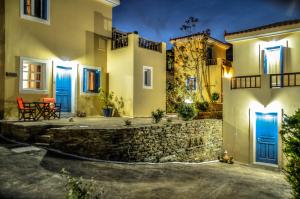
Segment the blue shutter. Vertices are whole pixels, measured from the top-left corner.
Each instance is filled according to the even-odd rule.
[[[187,90],[190,90],[189,83],[190,78],[187,78],[186,82],[186,86]]]
[[[97,93],[99,93],[100,83],[100,79],[101,81],[100,77],[101,73],[99,70],[96,70],[95,73],[95,88],[94,92]]]
[[[267,54],[265,49],[264,51],[264,74],[266,75],[268,71],[268,67],[267,58]]]
[[[83,92],[87,92],[87,69],[83,69]]]
[[[48,12],[48,0],[42,0],[42,19],[47,20],[49,19],[47,19],[48,17],[47,18]]]
[[[23,12],[25,12],[22,14],[28,15],[27,10],[27,0],[23,0],[23,10],[24,8]]]
[[[198,89],[197,88],[197,85],[196,78],[192,78],[194,79],[194,90]]]

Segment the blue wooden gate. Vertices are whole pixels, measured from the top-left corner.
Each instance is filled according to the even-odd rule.
[[[273,164],[277,164],[278,162],[278,117],[277,113],[256,113],[256,162],[268,163]]]
[[[61,103],[62,107],[62,112],[71,112],[71,86],[72,82],[71,75],[71,68],[61,67],[63,66],[57,66],[56,83],[56,101],[57,103]]]

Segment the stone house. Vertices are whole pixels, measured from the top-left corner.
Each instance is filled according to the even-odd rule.
[[[61,103],[63,112],[74,114],[78,111],[84,112],[89,116],[102,114],[101,105],[97,96],[99,88],[106,90],[112,89],[120,97],[124,98],[126,109],[125,116],[133,117],[140,116],[150,116],[150,108],[164,108],[166,101],[152,101],[152,96],[164,95],[164,87],[160,88],[160,81],[165,81],[164,75],[158,77],[156,71],[158,72],[165,67],[165,56],[164,49],[165,44],[159,43],[160,48],[159,52],[152,49],[148,40],[144,40],[136,34],[129,36],[129,43],[130,53],[124,54],[112,46],[113,33],[112,24],[112,9],[120,4],[119,0],[0,0],[0,106],[0,118],[15,118],[17,112],[16,97],[22,97],[26,102],[39,101],[44,97],[54,97],[57,102]],[[146,84],[147,88],[143,87],[143,76],[146,70],[148,77]],[[125,66],[124,56],[130,56],[136,60],[129,59]],[[124,83],[124,78],[132,79],[130,85]],[[149,46],[139,45],[139,40],[146,42]],[[147,62],[149,56],[158,61],[154,62]],[[119,90],[134,90],[134,92],[116,92]],[[138,100],[142,97],[143,101]]]
[[[223,88],[224,92],[223,113],[223,126],[224,146],[235,158],[238,161],[251,164],[262,164],[271,166],[282,167],[284,164],[284,157],[282,151],[282,142],[279,134],[284,113],[285,114],[293,114],[296,109],[300,107],[299,99],[300,73],[300,59],[299,55],[300,51],[300,20],[292,20],[267,25],[231,33],[225,33],[225,39],[233,45],[233,62],[234,76],[229,80],[224,81]]]

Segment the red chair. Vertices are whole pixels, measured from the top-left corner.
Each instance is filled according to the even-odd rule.
[[[57,104],[54,98],[43,98],[43,102],[48,104],[45,104],[45,115],[47,112],[48,116],[48,119],[51,119],[51,117],[54,119],[59,118],[60,120],[61,114],[61,104]]]
[[[17,98],[18,109],[19,113],[18,111],[18,117],[19,121],[24,120],[24,121],[29,120],[35,120],[35,116],[36,110],[34,105],[30,103],[25,103],[22,98],[17,97],[19,98]]]

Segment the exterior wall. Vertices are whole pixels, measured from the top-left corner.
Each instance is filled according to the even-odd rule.
[[[50,6],[51,10],[50,19],[50,25],[48,25],[23,19],[20,16],[20,0],[5,0],[5,23],[6,32],[5,59],[5,70],[8,72],[14,72],[19,73],[20,57],[28,57],[36,59],[40,59],[49,60],[51,64],[49,71],[50,74],[48,84],[48,89],[49,93],[45,95],[37,94],[23,94],[19,93],[19,78],[9,77],[5,78],[5,99],[6,117],[15,116],[16,110],[15,100],[17,96],[21,96],[27,101],[40,100],[41,97],[49,96],[53,96],[53,88],[55,87],[53,75],[54,65],[58,62],[67,65],[74,62],[73,67],[77,68],[80,64],[84,65],[101,67],[102,71],[102,86],[105,86],[105,77],[107,65],[106,60],[106,52],[99,51],[98,46],[98,39],[102,37],[111,37],[112,7],[96,1],[76,0],[51,0]],[[77,84],[76,97],[77,100],[75,109],[82,111],[86,111],[88,115],[100,114],[100,107],[95,96],[81,96],[79,90],[81,84]],[[79,71],[78,67],[75,71]]]
[[[5,73],[5,0],[0,0],[0,119],[3,119],[4,115],[4,91],[5,87],[4,83]]]
[[[247,89],[242,89],[230,90],[230,81],[225,79],[223,87],[224,93],[223,114],[223,126],[224,148],[228,150],[229,154],[232,154],[237,161],[254,164],[255,160],[254,158],[255,148],[254,140],[255,132],[254,126],[255,120],[255,112],[277,112],[279,117],[279,130],[280,128],[283,114],[293,114],[296,109],[300,107],[299,96],[300,87],[278,88],[270,89],[270,75],[263,75],[263,71],[262,50],[266,47],[276,46],[281,45],[285,47],[284,62],[284,72],[300,72],[300,60],[299,56],[300,50],[300,32],[284,34],[278,36],[266,37],[233,42],[234,62],[233,61],[234,72],[234,76],[258,75],[262,75],[261,88]],[[278,153],[279,167],[284,166],[284,160],[279,131],[278,133],[278,139],[279,148]]]
[[[159,108],[165,111],[166,109],[166,49],[166,45],[164,42],[162,45],[162,52],[159,52],[141,48],[137,45],[139,40],[138,35],[135,35],[134,63],[134,117],[151,117],[151,112]],[[143,66],[148,66],[153,68],[153,89],[143,89]]]
[[[133,108],[134,104],[134,71],[133,73],[134,67],[134,47],[135,43],[134,41],[135,37],[134,34],[130,34],[129,37],[128,47],[120,48],[115,50],[111,50],[111,41],[109,42],[108,47],[108,62],[109,84],[109,90],[114,92],[118,97],[123,97],[124,101],[124,106],[125,116],[132,117],[134,116]]]

